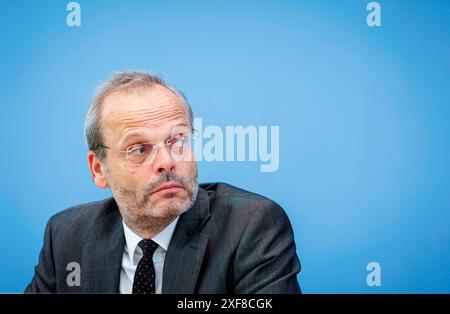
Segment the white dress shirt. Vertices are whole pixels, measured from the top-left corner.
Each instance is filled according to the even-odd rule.
[[[123,220],[123,226],[126,243],[124,248],[120,278],[120,284],[119,291],[123,294],[128,294],[132,293],[132,290],[135,272],[139,261],[143,255],[142,249],[137,245],[143,238],[138,235],[128,228],[128,227]],[[155,294],[161,294],[162,286],[163,267],[164,265],[165,255],[168,248],[175,228],[179,218],[179,216],[156,236],[151,239],[159,245],[153,256],[153,260],[155,271]]]

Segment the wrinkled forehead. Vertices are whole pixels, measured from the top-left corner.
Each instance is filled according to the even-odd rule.
[[[183,124],[189,126],[189,114],[186,106],[178,96],[168,89],[159,85],[149,88],[144,88],[136,90],[120,91],[115,92],[107,96],[102,103],[101,114],[101,118],[104,140],[109,139],[117,142],[128,133],[132,132],[141,131],[156,135],[169,132],[172,126]]]

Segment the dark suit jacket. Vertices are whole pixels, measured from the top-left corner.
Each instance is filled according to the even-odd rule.
[[[163,272],[162,293],[299,293],[300,289],[296,276],[300,269],[300,263],[297,256],[292,227],[283,209],[272,201],[262,196],[242,190],[224,183],[200,184],[198,195],[193,207],[181,215],[166,254]],[[122,258],[125,242],[121,216],[114,198],[86,204],[70,208],[53,216],[48,222],[45,233],[44,243],[32,281],[26,288],[25,292],[92,293],[119,293],[119,286]],[[69,271],[66,266],[73,261],[79,263],[81,271],[81,286],[69,286],[66,281]]]

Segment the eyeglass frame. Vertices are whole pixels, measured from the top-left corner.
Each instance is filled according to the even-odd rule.
[[[135,167],[139,167],[144,166],[150,164],[155,160],[158,150],[163,147],[168,148],[172,158],[177,159],[173,156],[171,148],[167,147],[175,143],[170,144],[166,142],[176,139],[178,137],[174,136],[169,138],[164,141],[158,142],[145,142],[138,144],[134,144],[129,146],[124,150],[115,150],[121,153],[125,153],[125,159],[130,166]],[[141,164],[135,164],[130,161],[128,157],[129,149],[134,146],[141,145],[144,144],[152,144],[152,151],[153,157],[147,161]],[[194,128],[191,133],[185,136],[180,136],[189,139],[189,141],[198,137],[198,133]],[[97,147],[97,149],[101,147],[102,148],[113,150],[115,149],[100,143]]]

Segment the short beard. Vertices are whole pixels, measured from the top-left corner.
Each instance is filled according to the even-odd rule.
[[[187,180],[178,176],[171,172],[154,182],[149,184],[140,190],[130,190],[113,184],[109,175],[108,181],[112,193],[119,207],[122,216],[127,226],[140,235],[156,235],[168,225],[177,217],[192,207],[196,199],[198,192],[198,187],[197,176]],[[159,187],[166,182],[172,182],[182,186],[187,193],[187,198],[181,199],[170,193],[165,195],[166,201],[162,204],[155,204],[150,201],[150,194]]]

